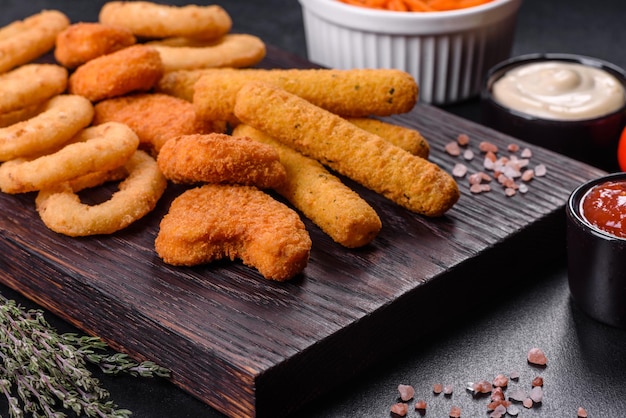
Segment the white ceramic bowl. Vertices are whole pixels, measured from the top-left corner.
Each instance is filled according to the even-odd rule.
[[[406,71],[415,77],[420,89],[420,101],[439,105],[455,103],[478,95],[485,74],[493,66],[510,56],[518,12],[522,0],[494,0],[486,4],[461,10],[437,12],[401,12],[377,10],[344,4],[336,0],[299,0],[302,9],[308,57],[311,62],[327,67],[343,69],[360,68],[396,68]]]

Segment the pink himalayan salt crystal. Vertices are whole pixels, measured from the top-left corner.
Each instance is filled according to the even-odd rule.
[[[433,385],[433,392],[436,394],[440,394],[443,390],[443,385],[438,383],[437,383]]]
[[[535,170],[535,176],[540,177],[545,176],[547,173],[547,169],[545,165],[543,164],[539,164],[535,167],[534,172]]]
[[[392,413],[399,416],[405,416],[408,412],[408,405],[405,403],[397,403],[393,405],[392,405],[390,411],[391,409],[391,414]]]
[[[536,376],[532,381],[532,386],[543,386],[544,382],[542,377],[540,376]]]
[[[527,356],[528,362],[535,365],[545,366],[547,363],[547,358],[545,354],[541,349],[534,347],[529,350]]]
[[[457,142],[452,141],[452,142],[447,143],[444,148],[447,153],[452,156],[458,156],[462,153],[461,152],[459,145]]]
[[[416,410],[425,411],[427,407],[427,404],[425,400],[419,400],[415,402],[415,408]]]
[[[490,418],[501,418],[505,413],[506,415],[506,407],[502,405],[498,405],[492,412],[490,415]]]
[[[531,389],[529,397],[531,398],[534,403],[540,403],[542,402],[543,394],[543,390],[541,386],[536,386]]]
[[[504,391],[503,391],[502,387],[495,387],[491,394],[490,399],[493,401],[500,401],[505,399]]]
[[[532,408],[533,404],[533,403],[532,399],[528,398],[526,398],[522,403],[524,407],[528,409]]]
[[[415,393],[414,389],[411,385],[407,385],[402,384],[398,385],[398,390],[401,400],[406,402],[412,399]]]
[[[472,150],[468,149],[463,152],[463,158],[468,161],[469,161],[473,160],[474,156],[474,152]]]
[[[519,408],[515,405],[512,404],[507,407],[507,414],[512,415],[510,416],[515,416],[519,415],[520,411]]]
[[[509,373],[509,378],[512,380],[518,380],[520,376],[519,372],[517,371],[513,371]]]
[[[488,152],[497,153],[498,151],[498,147],[494,144],[488,141],[481,141],[479,145],[479,150],[486,153]]]
[[[456,163],[452,170],[452,174],[454,177],[461,178],[465,176],[468,170],[467,166],[461,163]]]
[[[580,418],[587,418],[588,416],[587,412],[584,408],[580,407],[579,406],[577,413],[577,417]]]
[[[465,146],[469,144],[470,140],[469,136],[466,134],[462,133],[457,136],[457,143],[462,146]]]
[[[511,401],[501,400],[496,400],[498,401],[493,401],[488,404],[487,409],[489,411],[495,411],[499,407],[501,406],[506,410],[507,407],[511,405]]]
[[[512,153],[518,152],[520,148],[518,144],[512,143],[507,146],[507,150]]]
[[[523,158],[531,158],[532,156],[532,151],[528,148],[524,148],[526,149],[523,149],[520,155]]]
[[[487,394],[485,393],[490,393],[493,389],[493,385],[489,382],[485,380],[481,380],[481,381],[476,382],[471,385],[471,389],[476,393]]]
[[[528,394],[523,389],[519,388],[516,388],[509,391],[508,392],[508,398],[510,399],[518,402],[522,402],[524,399],[528,398]]]
[[[449,417],[452,418],[460,418],[461,416],[461,408],[457,406],[452,406],[450,410]]]
[[[505,375],[501,374],[499,374],[494,379],[492,383],[494,384],[492,385],[498,388],[502,388],[507,387],[508,383],[508,379]]]
[[[452,395],[453,391],[453,385],[449,384],[443,387],[443,391],[444,395]]]

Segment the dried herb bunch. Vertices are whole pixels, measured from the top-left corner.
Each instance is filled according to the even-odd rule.
[[[71,333],[59,334],[45,319],[42,311],[25,309],[12,300],[0,296],[0,390],[8,400],[9,418],[21,418],[26,416],[62,418],[70,416],[105,417],[128,417],[133,413],[125,409],[117,409],[106,389],[102,388],[99,381],[89,370],[88,365],[97,365],[106,374],[126,373],[134,376],[151,377],[155,376],[168,377],[169,371],[151,362],[137,363],[124,354],[111,352],[103,341],[97,337],[81,336]]]

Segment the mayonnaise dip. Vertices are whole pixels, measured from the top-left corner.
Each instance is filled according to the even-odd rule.
[[[492,97],[500,104],[513,110],[547,119],[564,120],[575,120],[595,118],[612,112],[623,106],[626,99],[623,85],[611,74],[601,69],[577,63],[554,60],[525,64],[509,71],[492,84]]]

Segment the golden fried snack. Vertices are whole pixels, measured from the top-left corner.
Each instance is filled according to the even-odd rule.
[[[91,102],[82,96],[72,95],[59,95],[49,100],[42,108],[41,112],[31,118],[0,129],[0,161],[7,161],[15,158],[36,156],[46,151],[59,146],[68,141],[91,123],[94,112]]]
[[[198,6],[200,5],[168,6],[146,1],[110,1],[102,7],[99,16],[99,21],[106,24],[124,27],[132,31],[136,36],[144,38],[163,38],[180,36],[208,40],[216,39],[228,33],[232,26],[232,20],[229,15],[221,6],[216,5]]]
[[[47,103],[47,101],[43,101],[45,102],[33,104],[19,109],[0,114],[0,128],[4,128],[23,121],[31,118],[39,114],[43,108]]]
[[[270,145],[276,149],[287,172],[286,181],[274,189],[336,242],[348,248],[354,248],[361,247],[371,242],[378,234],[382,226],[381,220],[375,210],[355,192],[344,184],[317,161],[305,156],[256,129],[244,124],[240,124],[233,130],[233,135],[249,137],[260,142]]]
[[[350,122],[360,128],[377,135],[397,146],[415,155],[425,158],[429,158],[430,148],[428,142],[417,130],[398,125],[372,118],[345,118]]]
[[[185,191],[173,201],[167,214],[163,217],[155,243],[156,252],[167,264],[190,266],[208,263],[224,258],[241,259],[244,264],[255,268],[267,279],[282,281],[287,280],[302,272],[308,263],[312,243],[305,226],[295,211],[256,188],[249,186],[209,184]]]
[[[207,72],[207,69],[197,69],[195,70],[181,70],[166,72],[163,76],[157,83],[153,90],[156,92],[166,94],[183,99],[190,102],[193,102],[194,90],[195,83]]]
[[[249,185],[263,189],[279,187],[285,180],[286,176],[285,168],[280,162],[278,154],[274,148],[245,137],[235,137],[230,135],[213,133],[206,135],[186,135],[177,137],[167,141],[161,149],[157,159],[160,168],[166,177],[175,183],[185,184],[208,183],[219,183]]]
[[[440,216],[453,206],[460,197],[458,185],[452,177],[438,166],[420,157],[415,156],[379,137],[357,127],[348,121],[297,96],[270,84],[257,82],[246,84],[239,92],[236,99],[235,114],[241,121],[262,131],[308,156],[314,158],[338,172],[410,210],[426,216]]]
[[[68,82],[68,70],[61,66],[52,64],[27,64],[0,75],[0,114],[12,112],[44,102],[52,97],[64,92]]]
[[[214,41],[203,42],[186,38],[171,38],[160,41],[149,42],[145,45],[153,47],[159,52],[166,72],[207,68],[220,68],[225,67],[240,68],[255,65],[265,57],[266,51],[265,43],[258,37],[247,34],[228,34]]]
[[[199,115],[214,120],[224,120],[235,125],[238,121],[233,112],[236,94],[243,85],[251,81],[262,81],[269,82],[316,105],[336,114],[349,117],[384,116],[411,111],[417,101],[418,87],[413,77],[405,72],[393,69],[359,69],[349,70],[327,69],[224,69],[210,69],[196,82],[193,102]]]
[[[4,27],[0,28],[0,73],[3,73],[21,65],[28,63],[38,58],[53,49],[57,35],[70,25],[70,21],[66,15],[59,11],[55,10],[45,10],[24,19],[20,21],[16,21]]]
[[[125,228],[153,210],[166,188],[167,182],[158,168],[155,160],[145,152],[137,150],[123,166],[129,175],[118,185],[119,190],[114,193],[108,201],[95,205],[88,205],[81,202],[71,185],[67,182],[39,191],[36,200],[36,207],[42,220],[47,227],[58,233],[73,237],[80,236],[89,236],[103,234],[111,234]]]
[[[114,122],[110,122],[96,127],[87,128],[77,135],[78,139],[54,153],[46,155],[30,160],[20,158],[8,161],[0,165],[0,190],[6,193],[13,194],[41,190],[95,171],[106,171],[114,169],[125,164],[138,147],[139,141],[135,133],[126,125]]]
[[[158,52],[153,48],[143,45],[137,44],[91,60],[77,68],[69,78],[68,88],[70,93],[82,95],[94,102],[135,92],[148,91],[154,86],[163,74],[163,66]]]
[[[158,153],[166,141],[177,136],[193,134],[206,134],[214,132],[225,132],[226,127],[224,122],[216,122],[198,118],[192,104],[184,100],[164,94],[155,93],[155,94],[141,93],[104,100],[95,105],[94,125],[114,121],[127,124],[138,135],[141,147],[150,149],[154,153]]]
[[[56,46],[54,52],[55,59],[63,66],[73,69],[97,57],[109,54],[132,45],[136,43],[136,39],[132,32],[126,28],[118,27],[92,22],[80,22],[71,25],[59,34],[56,39]]]

